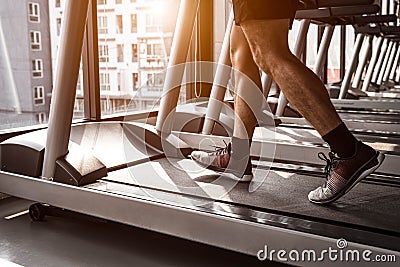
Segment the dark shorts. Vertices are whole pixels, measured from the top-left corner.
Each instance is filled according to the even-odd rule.
[[[238,25],[243,22],[249,20],[260,20],[283,19],[290,19],[292,23],[295,16],[296,11],[299,5],[299,0],[232,0],[233,4],[235,23]]]

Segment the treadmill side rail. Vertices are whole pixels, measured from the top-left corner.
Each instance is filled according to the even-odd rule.
[[[11,195],[49,204],[53,206],[146,229],[239,252],[254,256],[267,245],[271,248],[281,248],[283,244],[288,244],[286,249],[309,250],[313,249],[319,251],[323,248],[335,247],[337,240],[335,239],[283,228],[221,215],[203,212],[186,207],[167,204],[135,197],[130,197],[103,191],[93,188],[76,187],[3,172],[0,171],[0,190]],[[400,252],[361,244],[348,240],[352,249],[363,250],[370,250],[375,254],[392,254],[400,258]],[[310,261],[302,266],[321,266],[321,262]],[[325,259],[324,266],[338,266],[338,262],[331,262]],[[352,266],[365,266],[365,262],[354,262]],[[244,240],[242,233],[247,233]]]

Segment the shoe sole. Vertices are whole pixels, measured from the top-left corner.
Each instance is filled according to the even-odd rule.
[[[189,156],[194,162],[202,167],[207,168],[205,169],[211,170],[215,172],[232,180],[239,182],[250,182],[253,178],[253,174],[246,174],[241,177],[237,176],[233,173],[229,172],[226,170],[225,171],[219,168],[211,166],[209,166],[200,162]]]
[[[252,174],[250,175],[244,175],[243,177],[239,177],[233,174],[233,173],[220,172],[216,171],[220,174],[231,179],[232,180],[234,180],[238,182],[249,182],[253,179],[253,175]]]
[[[356,186],[362,180],[372,173],[377,169],[378,169],[384,160],[385,157],[383,153],[377,152],[378,154],[376,158],[378,162],[379,163],[361,173],[358,177],[358,178],[353,181],[351,180],[354,179],[355,175],[349,179],[349,183],[340,191],[333,197],[329,199],[323,200],[320,201],[316,200],[309,199],[310,202],[317,204],[328,204],[333,202],[337,200],[343,196]],[[360,168],[367,166],[375,159],[375,157],[373,157]]]

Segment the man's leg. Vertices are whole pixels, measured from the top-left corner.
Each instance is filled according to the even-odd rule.
[[[252,91],[257,87],[261,92],[262,88],[259,67],[255,64],[249,45],[243,32],[240,26],[234,26],[231,35],[231,57],[232,65],[235,71],[235,92],[234,96],[235,114],[236,115],[235,120],[233,136],[242,139],[251,139],[253,135],[257,122],[257,120],[252,110],[249,106],[248,100],[243,99],[246,94],[251,94],[255,95],[257,92]],[[249,85],[250,79],[254,84],[256,86],[250,86]]]
[[[281,20],[257,20],[243,22],[241,26],[251,47],[255,61],[261,69],[273,77],[274,80],[285,94],[291,104],[293,104],[299,111],[315,128],[323,137],[342,123],[336,111],[331,102],[325,86],[319,78],[290,52],[288,45],[288,41],[289,19],[283,19]]]
[[[250,149],[251,141],[257,121],[252,109],[249,105],[255,105],[247,96],[261,94],[261,92],[256,92],[255,89],[261,91],[261,80],[258,66],[254,62],[250,48],[244,34],[239,26],[234,26],[231,35],[231,58],[233,67],[235,71],[235,85],[234,100],[235,120],[232,141],[224,149],[209,153],[202,151],[195,151],[190,155],[194,160],[202,165],[220,172],[234,172],[236,177],[230,177],[237,180],[244,181],[248,181],[252,179],[252,172],[250,158]]]
[[[340,119],[333,105],[330,100],[328,93],[324,85],[320,79],[296,57],[290,51],[288,45],[288,39],[289,19],[283,19],[281,20],[255,20],[243,22],[241,26],[248,41],[255,60],[258,66],[271,76],[285,94],[290,103],[296,107],[298,111],[302,114],[329,144],[334,151],[342,157],[348,157],[354,154],[357,141]]]
[[[273,78],[288,99],[313,126],[328,143],[334,152],[329,154],[329,158],[321,155],[321,158],[327,161],[327,183],[313,191],[308,196],[310,201],[321,204],[331,203],[341,197],[365,177],[378,168],[384,158],[383,154],[360,142],[351,134],[338,115],[321,80],[309,69],[304,65],[290,52],[287,42],[289,19],[280,20],[248,20],[240,24],[247,39],[255,61],[259,67]]]

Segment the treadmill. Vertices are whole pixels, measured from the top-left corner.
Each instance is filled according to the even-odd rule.
[[[364,260],[376,260],[376,254],[385,257],[387,266],[395,266],[395,260],[400,260],[400,231],[397,225],[400,217],[396,209],[400,203],[399,186],[394,182],[369,179],[331,206],[320,206],[309,203],[306,197],[309,191],[322,183],[324,179],[321,169],[310,166],[276,163],[264,158],[253,158],[255,180],[251,183],[236,183],[199,166],[185,157],[191,150],[202,146],[201,135],[185,139],[183,133],[171,131],[171,125],[162,125],[172,118],[176,102],[173,98],[178,95],[176,87],[171,87],[183,72],[180,68],[167,72],[165,92],[156,126],[131,121],[87,123],[71,126],[75,88],[79,67],[80,52],[89,0],[66,1],[65,24],[62,34],[58,73],[53,100],[49,128],[18,136],[1,143],[0,191],[14,196],[32,200],[53,206],[183,238],[255,256],[261,260],[269,257],[274,249],[272,260],[303,266],[320,266],[321,262],[330,266],[354,265],[365,266],[364,262],[343,255],[360,253]],[[190,40],[184,33],[192,29],[200,0],[182,0],[170,63],[171,67],[185,62]],[[294,260],[278,258],[278,250],[299,251],[299,258],[293,253]],[[320,253],[327,249],[336,250],[338,258],[334,261]],[[31,210],[41,212],[42,205],[37,205]],[[216,137],[215,143],[223,141],[225,137]],[[271,144],[270,149],[275,153],[275,148]]]

